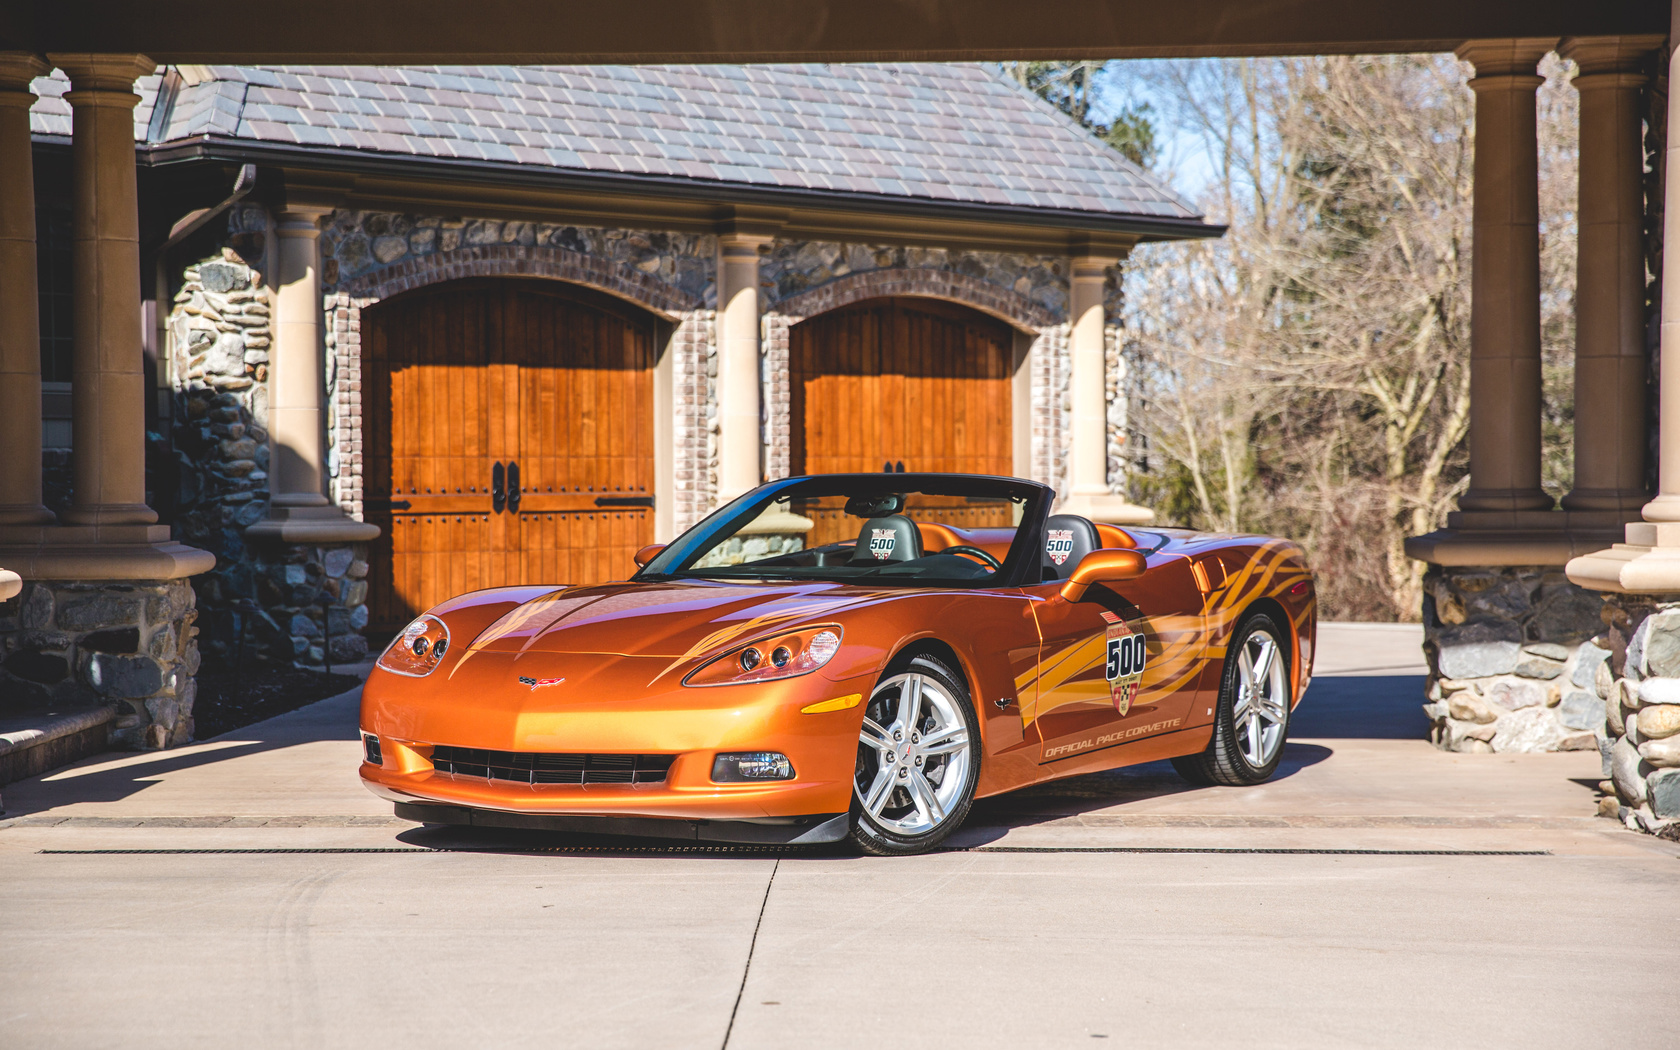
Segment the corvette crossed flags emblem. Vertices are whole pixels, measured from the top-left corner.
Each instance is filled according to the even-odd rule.
[[[517,679],[520,683],[528,686],[532,690],[542,687],[557,685],[565,681],[564,677],[540,678],[521,676]]]

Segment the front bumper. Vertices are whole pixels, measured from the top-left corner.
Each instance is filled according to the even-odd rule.
[[[861,707],[804,715],[803,706],[868,689],[873,677],[834,681],[818,673],[778,682],[708,688],[684,688],[675,676],[660,674],[669,660],[613,656],[479,653],[471,663],[472,675],[437,673],[421,680],[374,672],[363,691],[362,731],[379,737],[381,762],[361,764],[360,777],[373,793],[399,804],[399,814],[428,822],[756,842],[809,841],[797,837],[850,809]],[[514,752],[670,755],[673,759],[664,782],[625,784],[530,784],[441,772],[429,760],[436,744]],[[776,751],[789,756],[796,774],[792,780],[721,784],[710,781],[713,760],[719,752]],[[562,685],[532,690],[515,684],[519,677],[564,678]],[[715,827],[719,822],[749,826],[732,831]],[[642,830],[610,830],[611,821]]]
[[[503,812],[429,803],[398,802],[394,808],[397,817],[423,823],[492,828],[509,828],[573,833],[746,844],[805,845],[835,842],[847,837],[850,817],[844,813],[761,821],[682,820],[669,818],[576,816]]]

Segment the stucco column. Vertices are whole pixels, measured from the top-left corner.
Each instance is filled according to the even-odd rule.
[[[251,526],[247,534],[275,536],[290,543],[367,541],[380,534],[377,526],[352,520],[325,496],[324,424],[325,410],[323,319],[324,312],[319,251],[320,220],[332,210],[328,207],[289,206],[276,215],[278,242],[268,422],[270,446],[269,476],[270,498],[268,518]]]
[[[1536,90],[1544,81],[1535,71],[1539,60],[1556,42],[1547,38],[1468,41],[1456,53],[1475,66],[1476,123],[1473,186],[1473,229],[1470,472],[1471,486],[1458,502],[1465,511],[1518,511],[1550,509],[1552,502],[1540,486],[1540,413],[1541,397]]]
[[[133,112],[140,97],[132,91],[135,79],[156,69],[151,59],[138,54],[54,54],[48,58],[71,78],[72,89],[65,97],[72,109],[72,306],[74,319],[72,392],[73,504],[61,516],[66,523],[98,526],[154,523],[158,516],[145,502],[145,399],[148,394],[143,375],[136,169]]]
[[[1659,374],[1658,495],[1641,510],[1647,522],[1680,523],[1680,265],[1674,265],[1677,257],[1666,257],[1662,275]],[[1680,104],[1667,106],[1667,139],[1664,167],[1664,245],[1680,245],[1680,161]],[[1680,47],[1669,58],[1669,85],[1680,83]],[[1675,21],[1680,24],[1680,0],[1675,0]],[[1680,536],[1676,536],[1675,545],[1680,547]]]
[[[1635,593],[1680,594],[1680,267],[1670,258],[1662,273],[1659,394],[1659,467],[1657,496],[1642,508],[1643,521],[1627,524],[1625,542],[1575,559],[1566,566],[1567,577],[1578,584],[1596,589]],[[1667,142],[1664,169],[1664,243],[1680,245],[1680,105],[1667,107]],[[1669,55],[1669,84],[1680,83],[1680,49]],[[1680,0],[1673,0],[1674,25],[1680,30]]]
[[[1071,431],[1068,457],[1067,496],[1057,511],[1115,524],[1142,523],[1154,518],[1151,510],[1130,504],[1124,497],[1112,493],[1109,488],[1105,340],[1107,271],[1125,256],[1118,252],[1112,255],[1080,255],[1073,257],[1070,271],[1069,324]]]
[[[771,238],[756,233],[728,233],[719,235],[717,336],[719,345],[718,361],[719,475],[717,499],[720,504],[758,486],[762,480],[760,422],[761,418],[759,251]]]
[[[41,385],[33,179],[29,111],[35,100],[29,82],[50,70],[45,61],[30,53],[0,52],[0,525],[36,525],[54,522],[54,516],[42,503]]]
[[[1580,67],[1574,85],[1580,95],[1580,125],[1576,313],[1574,485],[1562,502],[1567,510],[1637,511],[1648,499],[1644,478],[1646,440],[1645,269],[1642,217],[1643,149],[1641,139],[1640,91],[1647,79],[1638,69],[1643,56],[1661,43],[1661,38],[1643,37],[1570,38],[1560,50]]]

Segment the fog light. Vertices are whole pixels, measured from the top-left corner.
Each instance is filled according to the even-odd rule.
[[[714,762],[711,779],[719,783],[791,779],[795,776],[790,760],[783,754],[772,752],[718,754]]]
[[[375,735],[363,733],[365,759],[367,763],[375,765],[382,765],[382,753],[379,738]]]

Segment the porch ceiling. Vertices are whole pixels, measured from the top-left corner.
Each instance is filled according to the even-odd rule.
[[[205,5],[189,0],[3,0],[0,4],[0,49],[45,52],[142,52],[163,63],[537,63],[930,60],[1269,55],[1449,50],[1465,39],[1667,33],[1670,6],[1662,0],[1413,0],[1407,4],[1378,0],[1119,0],[805,0],[655,0],[615,5],[566,0],[298,0],[241,10],[237,18],[207,16]]]

